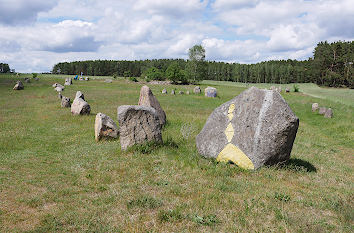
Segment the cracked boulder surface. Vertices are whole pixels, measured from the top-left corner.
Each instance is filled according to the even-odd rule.
[[[79,90],[76,94],[76,96],[71,106],[71,113],[74,115],[89,115],[91,111],[90,105],[84,100],[84,96]]]
[[[161,131],[162,126],[156,110],[152,107],[135,105],[123,105],[119,106],[117,112],[120,130],[120,139],[121,149],[124,150],[136,144],[141,144],[145,143],[149,141],[153,141],[162,142],[162,138]]]
[[[251,87],[234,98],[215,109],[209,117],[201,132],[197,135],[196,140],[197,149],[200,154],[206,157],[216,158],[218,161],[231,162],[246,169],[256,169],[264,165],[271,165],[287,161],[290,157],[291,152],[299,124],[299,120],[290,108],[279,92],[271,90],[263,90],[255,87]]]
[[[108,116],[102,113],[98,113],[96,116],[95,121],[95,140],[98,141],[102,140],[103,139],[114,139],[118,137],[119,133],[118,127],[114,121]]]

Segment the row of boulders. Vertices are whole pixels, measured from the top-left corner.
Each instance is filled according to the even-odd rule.
[[[270,90],[276,91],[280,93],[282,92],[282,87],[280,86],[278,87],[272,86],[271,85]],[[286,87],[285,90],[286,93],[289,93],[290,92],[290,88],[288,87]]]
[[[205,91],[205,96],[210,97],[217,97],[217,89],[213,87],[206,87],[204,93]],[[201,92],[201,88],[198,86],[197,86],[193,89],[193,93],[196,94],[200,94]],[[172,95],[174,95],[176,94],[175,89],[172,89],[171,92]],[[162,92],[162,94],[167,94],[167,90],[165,89],[163,89]],[[184,91],[180,91],[177,93],[181,95],[184,94]],[[188,94],[189,96],[190,92],[188,89],[186,92],[187,96]]]
[[[331,108],[321,107],[320,107],[318,103],[313,103],[312,106],[312,112],[317,112],[317,110],[320,115],[324,115],[324,117],[328,118],[332,118],[333,116],[333,110]]]

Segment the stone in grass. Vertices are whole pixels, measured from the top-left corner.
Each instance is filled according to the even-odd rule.
[[[153,141],[162,142],[161,127],[160,121],[157,112],[154,108],[145,106],[124,105],[118,107],[118,118],[120,129],[120,142],[122,151],[127,149],[127,148],[136,144],[142,144],[149,141]]]
[[[58,97],[60,99],[62,99],[63,96],[62,96],[61,92],[59,92]]]
[[[67,108],[71,107],[71,103],[70,98],[63,96],[61,99],[61,107],[67,107]]]
[[[63,89],[66,88],[62,85],[57,83],[55,83],[51,86],[55,88],[58,87],[59,87]]]
[[[81,91],[77,91],[76,94],[75,98],[80,98],[84,100],[85,100],[84,95]]]
[[[24,86],[22,82],[21,81],[17,81],[14,87],[13,86],[13,90],[23,90],[24,88]]]
[[[80,91],[78,91],[74,100],[71,106],[71,113],[74,115],[89,115],[91,110],[90,105],[84,100],[83,95]]]
[[[319,114],[324,115],[326,113],[327,109],[326,107],[320,107],[319,110]]]
[[[285,90],[286,93],[289,93],[290,92],[290,88],[288,86]]]
[[[189,89],[187,92],[186,90],[186,94],[189,95],[190,93]]]
[[[159,101],[157,99],[153,94],[151,90],[148,86],[144,85],[141,89],[140,94],[138,105],[151,107],[155,109],[159,118],[161,126],[162,124],[163,126],[166,122],[166,115],[164,111],[160,105]]]
[[[31,83],[30,78],[26,78],[23,80],[27,83],[30,83],[30,81]]]
[[[173,88],[171,91],[171,95],[175,95],[175,90]]]
[[[55,90],[58,92],[61,92],[65,89],[59,86],[58,86],[54,88],[56,89]]]
[[[217,97],[217,89],[213,87],[208,87],[206,88],[205,89],[205,96],[210,97]]]
[[[89,81],[90,80],[89,77],[85,77],[84,79],[85,81]]]
[[[201,92],[201,88],[198,86],[196,86],[193,91],[195,94],[200,94]]]
[[[319,108],[319,104],[317,103],[313,103],[312,106],[312,112],[316,112]]]
[[[325,113],[324,116],[324,117],[328,118],[332,118],[333,116],[333,112],[331,108],[328,108]]]
[[[72,79],[70,78],[66,78],[65,81],[64,85],[72,85]]]
[[[183,91],[179,91],[179,94],[182,95],[185,93]]]
[[[39,78],[37,77],[33,79],[36,81],[39,81]]]
[[[167,90],[165,89],[163,89],[162,92],[162,94],[167,94]]]
[[[105,83],[112,83],[112,79],[105,79]]]
[[[95,121],[95,140],[98,141],[102,140],[103,139],[114,139],[118,137],[119,133],[118,127],[117,126],[115,122],[108,116],[102,113],[98,113],[96,116]]]
[[[299,124],[299,120],[279,93],[271,90],[262,90],[255,87],[251,87],[234,98],[215,109],[209,117],[201,132],[197,135],[196,140],[197,149],[200,154],[206,157],[216,158],[218,161],[231,162],[245,169],[256,169],[264,165],[269,165],[284,162],[289,159]]]

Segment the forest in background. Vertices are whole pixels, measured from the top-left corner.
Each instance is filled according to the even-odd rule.
[[[341,41],[330,43],[326,41],[317,44],[312,57],[305,61],[289,60],[276,60],[266,61],[254,64],[225,63],[225,62],[206,61],[203,59],[197,61],[180,59],[159,59],[127,61],[103,60],[98,60],[67,62],[63,62],[56,64],[53,68],[52,73],[57,74],[79,74],[82,72],[86,75],[137,77],[146,77],[149,79],[163,80],[170,77],[176,81],[189,82],[194,77],[197,81],[202,79],[206,80],[227,81],[250,83],[314,83],[324,86],[354,88],[353,66],[354,56],[354,41]],[[196,71],[199,75],[191,74]]]

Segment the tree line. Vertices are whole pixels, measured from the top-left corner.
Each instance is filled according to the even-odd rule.
[[[353,66],[354,56],[354,42],[337,41],[332,43],[323,42],[318,43],[314,51],[313,57],[304,61],[290,60],[278,60],[266,61],[254,64],[224,63],[226,62],[205,61],[205,49],[200,45],[195,45],[189,51],[189,59],[160,59],[128,61],[100,60],[65,62],[56,64],[53,68],[52,73],[57,74],[79,74],[82,72],[86,75],[91,75],[135,77],[141,77],[151,80],[160,80],[169,79],[177,83],[197,82],[200,80],[208,80],[229,81],[249,83],[316,83],[320,85],[337,87],[344,86],[354,88]]]

